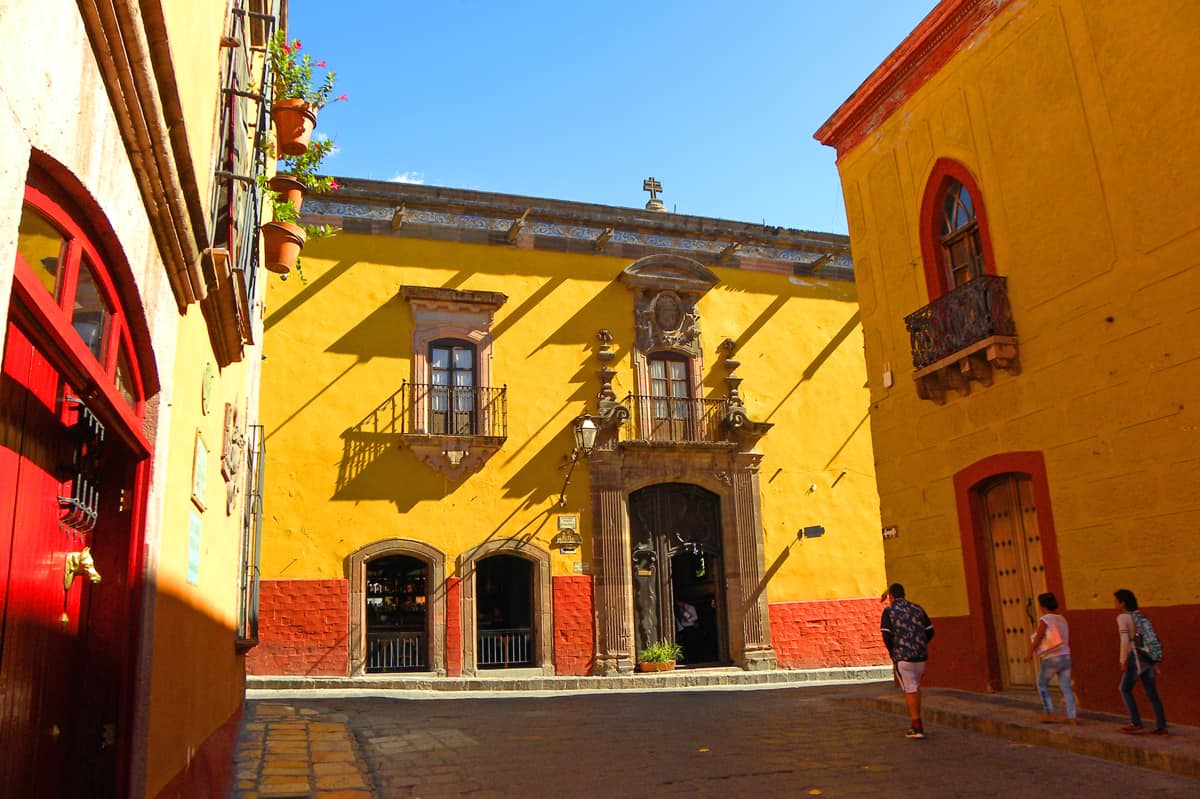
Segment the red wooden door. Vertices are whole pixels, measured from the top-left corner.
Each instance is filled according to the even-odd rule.
[[[6,502],[0,509],[0,585],[3,591],[3,633],[0,639],[0,785],[11,796],[60,796],[75,786],[79,763],[72,763],[79,750],[88,698],[104,675],[89,673],[84,641],[91,586],[86,579],[76,579],[68,590],[64,588],[64,566],[67,555],[93,543],[91,534],[80,534],[60,526],[60,496],[70,494],[74,437],[71,428],[77,410],[63,400],[76,392],[15,324],[7,328],[0,394],[0,496]]]

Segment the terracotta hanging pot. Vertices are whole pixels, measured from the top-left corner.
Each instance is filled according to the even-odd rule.
[[[281,274],[288,274],[295,265],[306,240],[304,229],[297,225],[285,222],[270,222],[263,225],[265,267],[270,271]]]
[[[269,188],[279,194],[279,199],[290,203],[298,213],[301,209],[305,193],[304,184],[291,175],[285,174],[279,174],[272,178],[268,183]]]
[[[277,145],[280,152],[288,156],[299,156],[307,152],[311,135],[316,122],[316,115],[309,104],[300,99],[283,99],[275,102],[272,107],[272,119],[276,129]]]

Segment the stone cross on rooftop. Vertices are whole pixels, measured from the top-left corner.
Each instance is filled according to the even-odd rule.
[[[643,190],[650,193],[650,199],[645,206],[647,210],[665,212],[665,206],[661,199],[656,198],[658,193],[663,191],[662,184],[653,177],[649,177],[643,181]]]

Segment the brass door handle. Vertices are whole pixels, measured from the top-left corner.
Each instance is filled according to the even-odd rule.
[[[89,547],[85,547],[81,551],[69,553],[65,558],[64,567],[64,590],[69,591],[76,577],[84,573],[93,584],[101,582],[102,577],[95,567],[94,560]]]

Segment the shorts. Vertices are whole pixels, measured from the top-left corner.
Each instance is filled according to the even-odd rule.
[[[900,661],[895,664],[898,672],[901,687],[904,693],[909,694],[918,692],[921,679],[924,673],[926,664],[924,661],[918,662]]]

